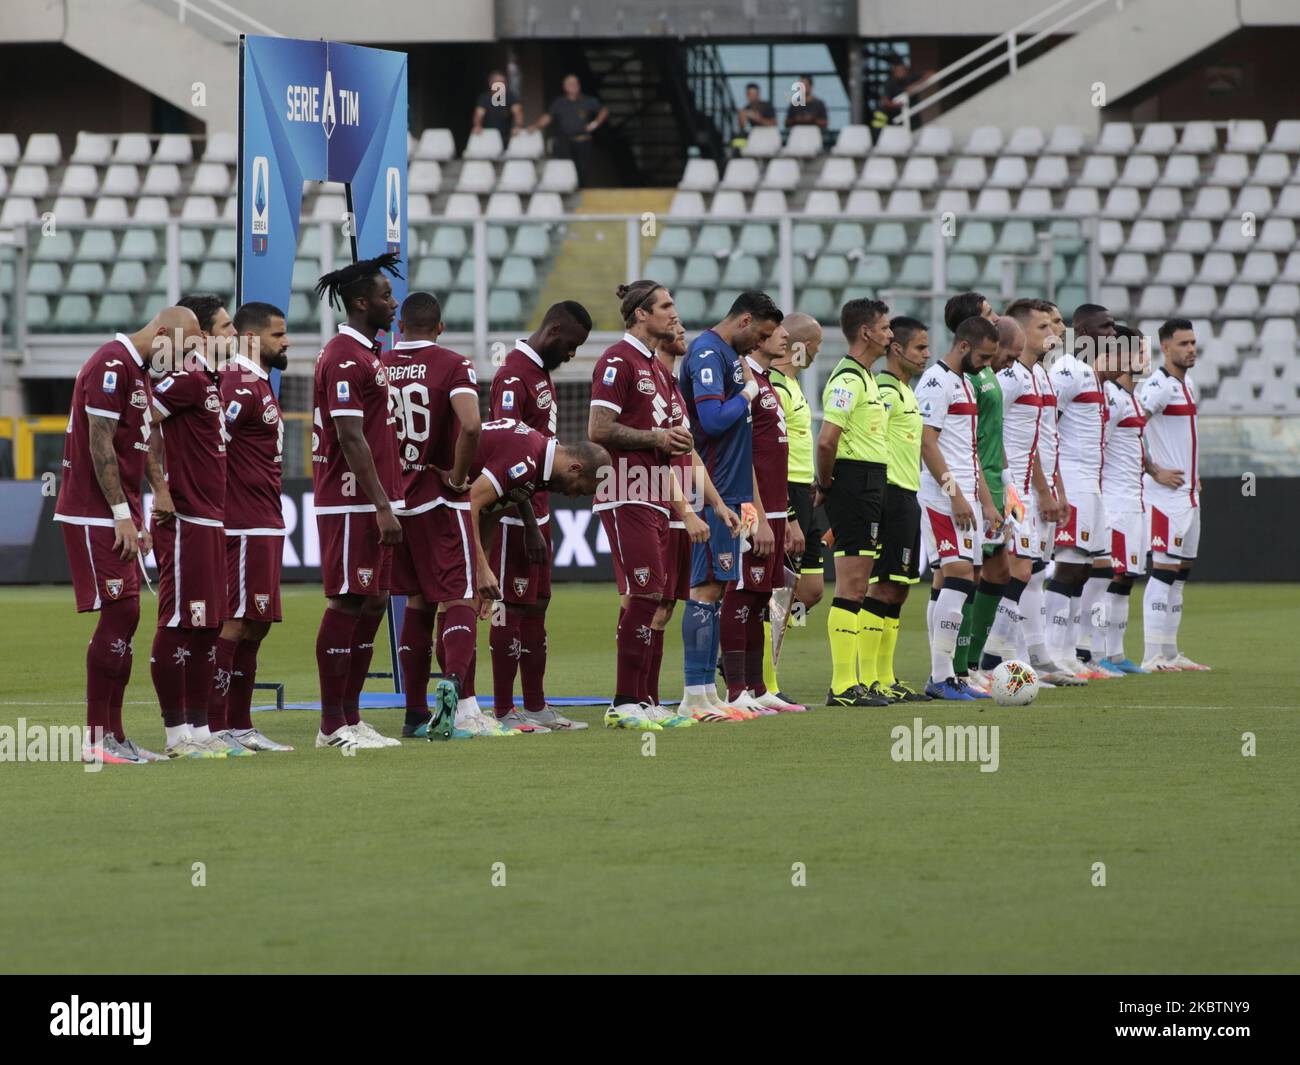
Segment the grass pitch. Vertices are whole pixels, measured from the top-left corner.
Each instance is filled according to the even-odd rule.
[[[594,726],[584,733],[425,744],[348,756],[312,748],[317,718],[309,712],[257,714],[257,725],[298,750],[246,759],[83,770],[70,764],[0,764],[0,970],[49,972],[724,971],[1133,972],[1295,971],[1300,965],[1300,918],[1296,904],[1300,746],[1294,664],[1277,639],[1295,628],[1294,586],[1203,586],[1190,584],[1181,645],[1215,672],[1137,677],[1045,693],[1027,710],[934,703],[878,710],[829,710],[658,734],[650,756],[640,734],[604,730],[596,708],[573,711]],[[83,722],[84,650],[94,619],[75,615],[68,588],[2,590],[0,724]],[[559,586],[550,622],[550,693],[607,694],[613,679],[614,594],[609,586]],[[890,728],[919,716],[930,723],[1000,724],[1000,768],[892,762]],[[264,644],[260,678],[285,680],[289,699],[315,698],[314,639],[322,602],[317,588],[285,589],[285,620]],[[787,640],[780,680],[786,692],[819,704],[827,686],[824,606]],[[138,633],[126,728],[144,745],[161,748],[161,728],[148,673],[149,620]],[[928,660],[920,595],[906,611],[899,659],[908,680],[922,680]],[[665,693],[679,691],[680,641],[674,624],[664,665]],[[400,710],[367,712],[385,733],[399,730]],[[480,636],[479,690],[491,689],[485,635]],[[1130,653],[1140,650],[1140,598],[1135,595]],[[1257,756],[1242,756],[1244,732],[1256,735]],[[1106,887],[1093,886],[1095,862],[1105,863]],[[203,862],[207,886],[193,887],[195,862]],[[793,886],[795,862],[806,870],[806,886]]]

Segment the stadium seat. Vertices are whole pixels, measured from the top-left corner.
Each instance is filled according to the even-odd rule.
[[[87,216],[85,201],[81,198],[61,195],[55,199],[51,210],[57,222],[78,222],[86,220]]]
[[[1075,188],[1100,188],[1107,189],[1115,185],[1118,179],[1118,174],[1115,159],[1107,155],[1094,155],[1086,158],[1083,169],[1076,182]]]
[[[231,196],[224,201],[220,206],[220,218],[222,222],[234,224],[238,221],[238,204],[237,197]]]
[[[736,246],[739,251],[752,256],[763,258],[775,254],[777,248],[775,227],[761,224],[747,224],[742,226]]]
[[[844,205],[844,214],[848,217],[871,217],[881,213],[882,207],[880,196],[878,190],[868,189],[856,189],[849,194]]]
[[[496,169],[492,162],[481,159],[470,159],[462,163],[456,185],[456,192],[484,195],[491,193],[496,184]],[[496,129],[489,132],[497,133]]]
[[[1138,153],[1153,155],[1169,155],[1174,149],[1177,142],[1177,136],[1173,124],[1161,122],[1147,124],[1144,128],[1136,147]]]
[[[11,178],[9,194],[37,199],[43,198],[49,194],[49,183],[48,172],[44,166],[24,164],[16,168]]]
[[[1004,150],[1008,156],[1039,157],[1045,149],[1046,141],[1042,130],[1037,127],[1017,127],[1007,141]]]
[[[36,221],[38,217],[36,203],[32,198],[12,196],[6,197],[0,209],[0,226],[9,226]]]
[[[975,256],[964,254],[955,254],[948,257],[946,264],[948,287],[959,290],[971,289],[980,283],[980,276],[979,263]]]
[[[1273,133],[1268,145],[1270,151],[1286,153],[1293,155],[1300,154],[1300,120],[1282,120],[1275,125]]]
[[[697,159],[687,159],[682,176],[677,187],[681,189],[702,192],[712,192],[717,188],[719,181],[717,163],[711,159]]]
[[[1216,186],[1204,186],[1197,190],[1196,196],[1189,213],[1192,218],[1199,218],[1215,220],[1221,219],[1226,215],[1231,213],[1231,196],[1227,189]]]
[[[453,283],[453,289],[461,292],[472,293],[475,288],[475,261],[472,256],[462,260],[455,272]],[[495,280],[495,270],[490,260],[487,264],[486,277],[487,284],[491,286]]]
[[[821,189],[815,189],[808,192],[803,205],[802,213],[809,215],[821,215],[836,216],[840,213],[841,205],[839,195],[836,191]]]
[[[65,169],[59,189],[60,195],[78,197],[93,197],[97,194],[99,185],[98,175],[94,166],[86,164],[72,164]]]
[[[230,170],[222,163],[203,162],[196,167],[188,190],[193,194],[219,196],[234,195],[235,189]]]
[[[1127,250],[1154,253],[1162,251],[1167,245],[1166,233],[1164,224],[1157,220],[1144,219],[1135,222],[1130,229],[1125,244]]]
[[[157,164],[149,166],[145,178],[140,190],[142,195],[156,195],[168,197],[173,197],[180,194],[182,187],[179,168],[173,164]]]
[[[709,214],[716,216],[728,216],[739,217],[748,214],[745,196],[742,192],[734,190],[722,190],[714,195],[709,205]]]
[[[1066,158],[1059,156],[1041,156],[1035,160],[1035,165],[1028,181],[1031,186],[1053,189],[1063,189],[1069,184],[1069,168]]]
[[[75,245],[72,234],[65,229],[46,234],[34,233],[31,254],[33,261],[44,262],[70,262],[75,256]]]
[[[1038,250],[1039,244],[1033,223],[1023,220],[1010,220],[1003,225],[997,237],[997,249],[1001,252],[1018,255],[1032,254]]]
[[[72,265],[64,282],[63,291],[71,293],[98,294],[105,290],[107,278],[103,264],[97,263],[77,262]]]
[[[510,251],[510,255],[523,256],[535,260],[547,258],[551,255],[550,241],[547,226],[540,224],[523,224],[516,228]]]
[[[971,199],[968,191],[960,189],[941,189],[936,197],[933,206],[933,211],[938,214],[947,212],[960,215],[971,210]]]
[[[505,161],[501,168],[496,185],[496,192],[523,194],[531,193],[537,187],[537,174],[535,166],[530,160],[514,159]]]
[[[770,189],[779,189],[785,191],[790,191],[798,188],[800,181],[800,166],[795,158],[776,158],[769,161],[762,177],[762,187]],[[820,131],[813,127],[796,127],[796,132],[800,129],[811,129],[820,136]]]
[[[209,292],[215,292],[224,296],[233,293],[235,286],[235,274],[234,265],[228,262],[206,261],[200,267],[194,284],[202,291]],[[317,268],[313,263],[313,269]]]
[[[786,143],[779,154],[793,158],[812,158],[821,154],[824,146],[823,135],[820,128],[810,125],[793,126],[789,131]]]
[[[49,133],[33,133],[28,138],[21,162],[25,164],[49,167],[57,166],[62,161],[62,148],[60,140],[57,134]]]
[[[148,135],[141,133],[125,133],[118,137],[114,147],[113,160],[114,164],[127,164],[135,166],[142,166],[149,163],[153,154]]]
[[[1155,274],[1152,279],[1155,283],[1181,287],[1191,283],[1195,275],[1195,266],[1193,256],[1186,252],[1166,252],[1161,258]]]
[[[757,127],[750,129],[746,135],[746,143],[742,150],[742,156],[760,159],[768,159],[778,154],[782,146],[782,138],[779,128],[773,127]]]
[[[1060,125],[1052,129],[1047,146],[1044,150],[1045,154],[1062,156],[1068,158],[1080,155],[1084,151],[1085,141],[1084,133],[1081,128],[1070,125]]]
[[[1271,192],[1268,188],[1257,185],[1248,185],[1241,188],[1237,196],[1233,211],[1238,216],[1249,213],[1258,217],[1272,213],[1273,207],[1273,197]]]
[[[444,224],[436,227],[433,232],[433,237],[428,251],[430,255],[456,261],[470,254],[470,229],[466,226]]]
[[[915,214],[923,211],[923,201],[919,191],[910,189],[896,189],[890,194],[884,210],[885,214]]]
[[[104,229],[89,229],[84,232],[78,245],[76,257],[78,261],[89,262],[111,262],[117,258],[117,239],[112,231]]]
[[[319,259],[297,258],[294,263],[291,279],[291,290],[295,292],[310,293],[314,291],[316,283],[321,274]]]
[[[1144,189],[1151,188],[1156,184],[1160,174],[1160,169],[1157,159],[1150,155],[1132,155],[1126,158],[1121,174],[1118,179],[1118,185]]]
[[[556,217],[564,214],[564,206],[562,198],[558,193],[550,192],[536,192],[530,198],[526,212],[528,217]]]
[[[534,161],[542,159],[545,154],[545,144],[543,134],[539,131],[520,130],[509,137],[506,146],[504,157],[508,159],[530,160]]]
[[[238,157],[238,145],[235,133],[231,131],[220,131],[207,135],[203,157],[203,162],[216,163],[227,165],[236,165]]]
[[[800,310],[820,322],[830,322],[838,317],[838,309],[833,293],[823,288],[804,288],[798,294],[796,302]]]
[[[850,282],[851,286],[866,289],[873,292],[885,287],[895,281],[888,260],[877,256],[863,256],[856,259],[853,273]]]
[[[1191,284],[1184,289],[1178,307],[1178,313],[1188,316],[1204,316],[1208,317],[1214,315],[1218,305],[1218,299],[1213,286],[1200,284]]]
[[[17,165],[21,154],[19,142],[17,136],[12,133],[0,133],[0,166],[11,167]]]
[[[455,156],[455,145],[451,130],[443,128],[422,130],[415,154],[416,160],[426,160],[440,162],[446,162],[452,160]]]
[[[894,280],[900,288],[929,289],[933,282],[933,260],[931,255],[923,253],[913,253],[905,256]]]
[[[910,248],[905,226],[900,223],[882,222],[875,225],[871,230],[868,250],[873,253],[890,255],[902,253]]]
[[[1044,214],[1054,210],[1054,206],[1051,191],[1045,188],[1023,188],[1017,197],[1015,209],[1017,213],[1026,214]],[[960,190],[944,190],[955,192]],[[940,201],[944,197],[941,192]]]
[[[959,226],[952,246],[955,251],[983,255],[991,252],[995,244],[995,234],[993,224],[985,221],[964,221]]]
[[[705,214],[705,204],[702,195],[696,191],[680,190],[674,193],[670,204],[669,213],[673,215],[698,216]]]
[[[430,160],[416,160],[409,164],[408,177],[408,191],[413,193],[436,194],[442,189],[442,173],[441,166],[438,162]]]
[[[714,186],[718,188],[748,192],[754,191],[759,185],[762,176],[759,165],[753,158],[733,158],[728,163],[720,181],[716,181],[716,164],[711,160],[692,160],[688,162],[687,170],[691,170],[691,163],[708,163],[713,165]],[[709,187],[703,187],[700,191],[714,191]],[[769,168],[775,164],[769,164]]]
[[[1127,122],[1105,122],[1102,127],[1098,140],[1093,148],[1095,153],[1106,156],[1128,156],[1135,148],[1135,139],[1132,125]]]
[[[1276,280],[1292,283],[1300,283],[1300,250],[1290,252]]]
[[[693,257],[686,261],[679,284],[683,288],[714,291],[720,282],[720,267],[717,259],[710,257]]]
[[[815,188],[844,190],[852,188],[859,169],[853,159],[831,156],[826,158],[814,182]]]
[[[946,183],[947,187],[971,189],[980,189],[987,183],[987,170],[984,158],[967,156],[956,158]]]
[[[759,217],[776,217],[788,213],[788,208],[785,191],[777,189],[761,189],[754,194],[750,207],[750,214]]]
[[[503,260],[494,284],[497,288],[522,292],[531,292],[536,289],[538,282],[536,269],[531,259],[519,257],[509,257]]]
[[[675,258],[651,256],[645,263],[642,276],[653,278],[671,290],[677,288],[679,271]]]
[[[730,227],[723,224],[708,224],[701,227],[697,235],[693,251],[693,256],[701,256],[724,257],[730,254],[733,246],[733,240]]]
[[[1280,318],[1284,316],[1289,316],[1293,317],[1300,313],[1300,285],[1279,283],[1270,285],[1261,311],[1266,315]]]
[[[35,261],[29,265],[27,276],[27,289],[29,293],[45,295],[60,293],[63,289],[64,281],[62,268],[58,263]]]
[[[1278,278],[1278,263],[1275,255],[1265,250],[1247,253],[1237,274],[1237,280],[1243,283],[1264,286],[1272,284]]]
[[[477,194],[466,192],[455,192],[449,196],[444,207],[444,214],[451,218],[471,218],[478,217],[481,213],[480,201]],[[320,217],[319,212],[312,217]]]
[[[706,306],[703,295],[697,291],[685,289],[673,293],[674,299],[680,320],[688,328],[698,328],[705,324],[705,318]]]
[[[1168,318],[1177,312],[1178,306],[1173,287],[1166,285],[1147,285],[1142,291],[1137,308],[1139,315],[1149,317],[1164,319]]]
[[[833,225],[825,250],[829,254],[859,256],[863,254],[867,241],[865,229],[860,223],[850,222],[840,222]]]
[[[170,164],[180,166],[189,165],[193,160],[193,151],[191,139],[187,134],[167,133],[160,136],[151,160],[155,164]]]
[[[572,160],[562,159],[551,159],[544,163],[538,187],[539,191],[561,194],[569,194],[575,192],[579,186],[576,166]]]
[[[872,150],[872,137],[870,128],[864,125],[854,125],[850,124],[841,128],[832,151],[833,156],[846,156],[859,159],[865,157]]]
[[[112,196],[102,196],[95,202],[91,215],[93,221],[125,221],[130,217],[125,200],[120,197]]]
[[[1001,129],[996,126],[981,126],[973,129],[963,150],[965,155],[989,158],[999,157],[1003,150],[1003,135]]]
[[[1218,339],[1236,349],[1251,347],[1255,345],[1257,337],[1256,329],[1252,321],[1239,319],[1226,321],[1221,324],[1218,334]],[[1198,336],[1206,335],[1209,330],[1203,330],[1198,326],[1196,330]]]
[[[54,307],[54,323],[56,332],[81,332],[87,330],[93,316],[92,306],[87,295],[79,294],[61,296]]]
[[[1262,250],[1288,252],[1296,247],[1297,242],[1295,222],[1288,218],[1271,218],[1266,220],[1258,231],[1257,245]]]
[[[1112,219],[1102,219],[1099,223],[1097,233],[1097,241],[1099,250],[1106,254],[1120,252],[1125,246],[1125,238],[1124,229],[1121,223]]]
[[[1121,286],[1101,285],[1098,296],[1100,303],[1111,311],[1117,320],[1128,316],[1131,309],[1128,288]]]
[[[1183,215],[1183,196],[1181,190],[1175,188],[1158,186],[1149,192],[1141,213],[1143,217],[1173,221]]]
[[[101,297],[89,324],[95,331],[103,333],[125,331],[135,317],[133,300],[131,296],[123,293],[110,292]],[[136,291],[146,291],[142,288]]]
[[[1245,184],[1250,179],[1251,169],[1249,161],[1244,154],[1216,154],[1211,174],[1207,179],[1208,184],[1237,188]]]
[[[428,195],[421,193],[410,193],[408,197],[407,212],[408,221],[413,222],[425,221],[434,217],[431,201]]]
[[[995,188],[1018,189],[1023,187],[1028,179],[1028,170],[1025,160],[1019,157],[1003,157],[997,159],[989,179],[989,186]]]
[[[69,161],[73,164],[81,164],[95,166],[107,166],[112,156],[112,142],[110,137],[104,134],[82,131],[77,134],[74,151]]]
[[[504,149],[501,133],[493,128],[485,128],[476,133],[470,133],[462,156],[464,160],[493,161],[500,157]]]
[[[1213,123],[1206,121],[1185,123],[1179,145],[1179,151],[1196,155],[1202,155],[1211,153],[1217,150],[1218,144],[1217,132]]]
[[[1239,377],[1229,377],[1220,381],[1214,399],[1214,406],[1226,413],[1238,414],[1253,413],[1258,407],[1253,387]]]
[[[951,129],[940,126],[926,125],[916,134],[910,154],[928,156],[947,157],[954,152],[954,138]],[[878,142],[877,153],[881,149]]]
[[[1173,244],[1174,250],[1196,253],[1200,253],[1209,249],[1214,242],[1212,229],[1208,220],[1187,220],[1180,223]]]
[[[856,184],[859,188],[884,189],[893,189],[899,184],[899,176],[896,163],[893,158],[873,156],[867,159]]]
[[[1193,188],[1201,182],[1199,164],[1195,156],[1184,153],[1169,156],[1160,179],[1161,185],[1179,188]]]
[[[1012,207],[1010,194],[1006,189],[984,188],[979,192],[974,204],[975,213],[992,214],[1011,214]]]
[[[1267,133],[1264,121],[1249,119],[1238,119],[1229,121],[1227,141],[1225,147],[1225,151],[1253,154],[1263,151],[1267,143]]]
[[[134,165],[120,164],[115,164],[107,168],[100,186],[100,195],[126,197],[133,197],[138,195],[140,190],[139,175],[138,169]]]
[[[1084,216],[1093,216],[1100,213],[1100,202],[1096,189],[1092,188],[1081,188],[1076,186],[1068,189],[1062,206],[1062,211],[1068,214],[1074,214]]]
[[[1107,217],[1128,220],[1136,219],[1141,208],[1141,197],[1137,189],[1130,187],[1112,187],[1107,194],[1102,214]]]
[[[826,241],[826,234],[821,225],[814,223],[798,223],[793,226],[791,239],[793,253],[798,256],[813,257],[820,252]]]
[[[1132,252],[1124,252],[1116,256],[1107,275],[1109,281],[1115,284],[1129,286],[1139,286],[1144,284],[1148,281],[1149,275],[1146,256],[1140,253]]]
[[[763,286],[764,276],[759,259],[748,255],[738,255],[727,261],[721,283],[723,292],[733,293],[739,290],[759,289]]]
[[[871,154],[884,157],[906,158],[913,150],[913,134],[902,126],[890,125],[879,130],[877,141],[872,149]],[[942,155],[946,152],[922,151],[915,154],[930,155]],[[948,143],[951,147],[951,133],[948,132]]]
[[[168,221],[173,214],[165,198],[153,196],[139,198],[136,202],[131,214],[132,220],[162,223]]]

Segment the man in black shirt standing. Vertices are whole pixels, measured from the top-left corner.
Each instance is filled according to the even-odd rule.
[[[800,86],[787,112],[785,123],[787,129],[799,125],[815,125],[824,131],[828,125],[828,116],[824,102],[813,94],[813,78],[809,75],[805,75],[800,78]]]
[[[522,129],[524,116],[523,107],[516,94],[510,90],[504,73],[496,69],[489,74],[487,90],[480,94],[473,112],[471,134],[476,134],[485,129],[497,129],[501,135],[503,143],[507,145],[512,134]]]
[[[559,157],[572,159],[576,168],[580,185],[585,187],[590,167],[592,135],[608,118],[608,110],[596,98],[582,94],[578,76],[571,74],[564,78],[562,95],[556,97],[547,111],[529,129],[544,129],[554,121],[556,128],[556,153]]]

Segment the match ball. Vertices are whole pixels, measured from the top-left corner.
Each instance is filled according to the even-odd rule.
[[[1001,706],[1027,706],[1033,702],[1039,691],[1039,682],[1035,671],[1028,665],[1019,661],[1011,660],[1002,662],[993,671],[991,679],[991,693],[996,703]]]

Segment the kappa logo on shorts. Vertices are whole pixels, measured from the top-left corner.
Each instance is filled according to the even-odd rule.
[[[751,566],[750,574],[752,583],[761,583],[766,571],[764,566]]]
[[[206,600],[191,600],[188,604],[189,613],[192,626],[196,628],[207,628]]]
[[[371,582],[373,578],[373,569],[369,568],[359,568],[357,571],[358,580],[362,587],[366,588],[370,587]]]
[[[1152,538],[1152,548],[1163,548],[1166,546],[1163,538],[1158,535]]]
[[[638,585],[644,587],[648,584],[650,573],[649,567],[638,567],[633,570],[633,575]]]
[[[520,597],[524,596],[527,592],[530,583],[530,579],[526,577],[515,577],[513,580],[513,587],[516,595]]]
[[[1064,543],[1072,542],[1073,537],[1068,530],[1059,530],[1056,536],[1057,541]]]
[[[259,613],[265,613],[269,607],[270,597],[269,593],[255,593],[254,598],[254,604]]]
[[[940,554],[955,552],[956,549],[953,543],[945,539],[941,541],[938,546],[938,550]]]
[[[733,565],[734,557],[732,552],[723,552],[718,554],[718,564],[725,572],[730,572]]]
[[[644,394],[653,394],[656,390],[656,386],[652,377],[642,377],[638,379],[637,386],[638,390]]]
[[[105,591],[109,598],[115,600],[119,598],[122,593],[124,586],[124,582],[122,578],[105,579]]]

